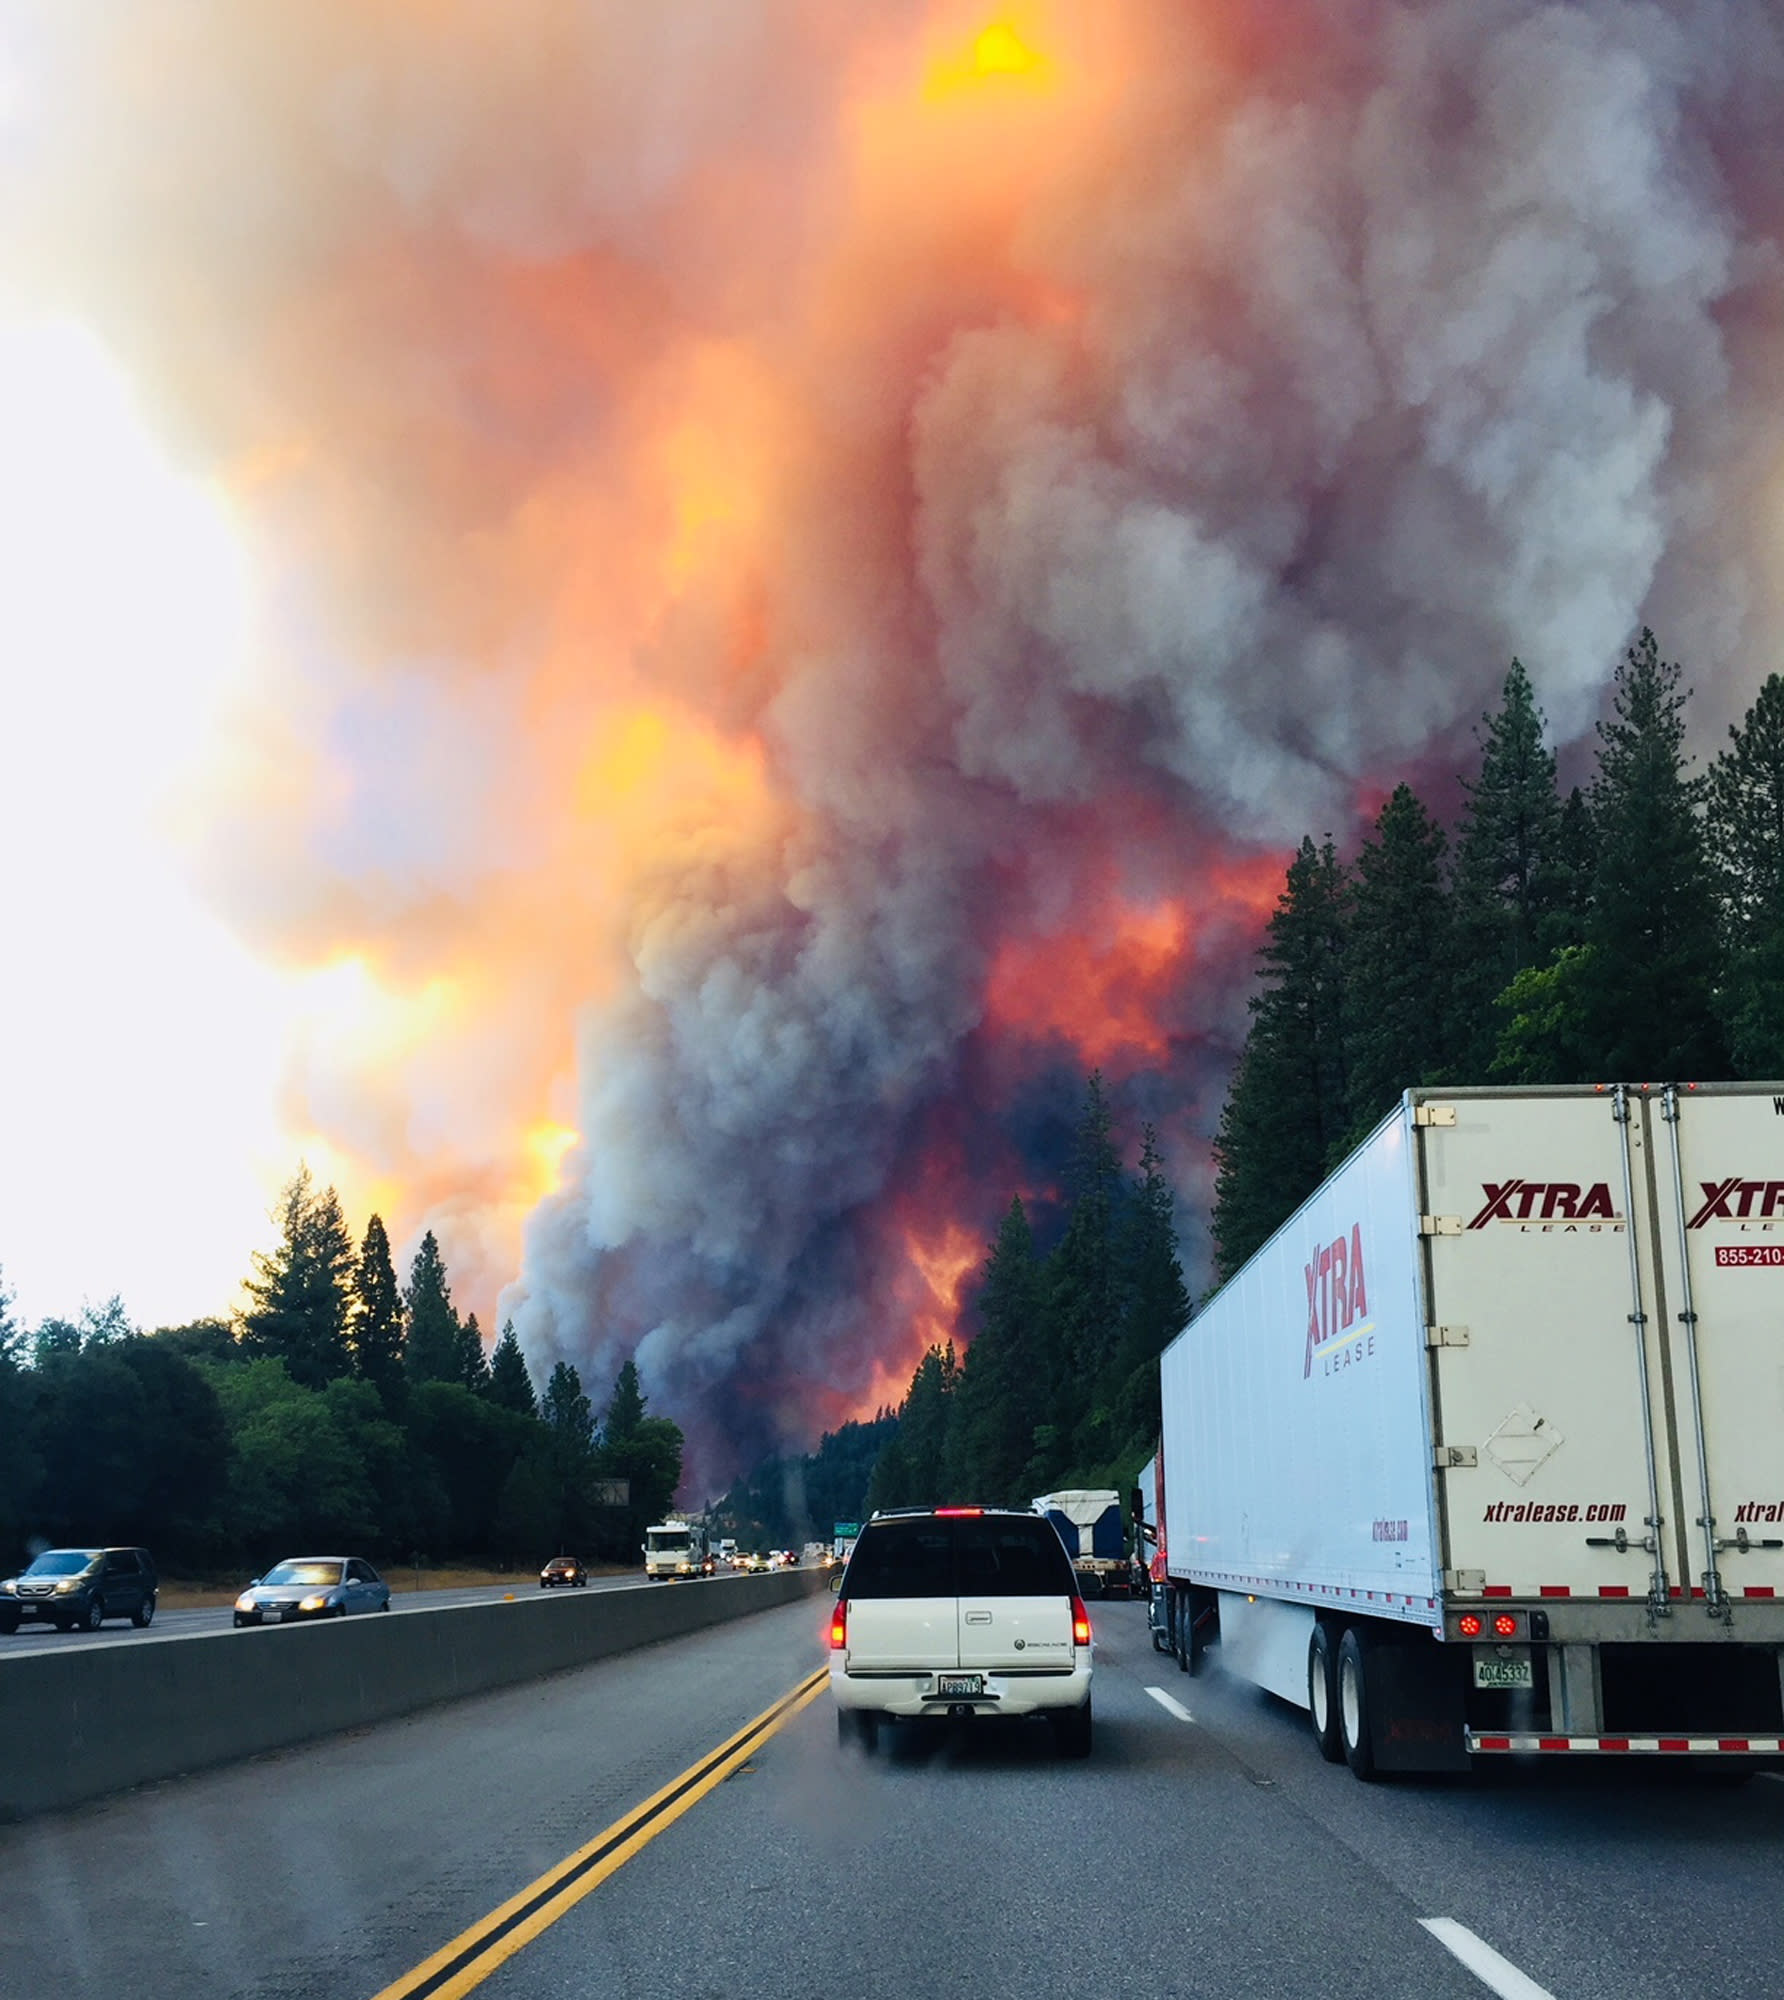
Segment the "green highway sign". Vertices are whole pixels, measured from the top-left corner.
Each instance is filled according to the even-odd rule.
[[[854,1522],[837,1522],[833,1530],[833,1539],[838,1540],[856,1537],[860,1531],[859,1524]]]

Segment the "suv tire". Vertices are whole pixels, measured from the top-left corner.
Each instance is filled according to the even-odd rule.
[[[95,1596],[81,1615],[79,1621],[82,1627],[89,1632],[96,1632],[101,1629],[107,1612],[102,1598]]]
[[[149,1626],[155,1613],[157,1600],[154,1594],[147,1595],[136,1609],[130,1614],[132,1625],[141,1630]]]
[[[1093,1738],[1092,1704],[1087,1700],[1079,1709],[1057,1711],[1050,1719],[1054,1733],[1056,1751],[1062,1757],[1076,1759],[1088,1757],[1091,1751]]]

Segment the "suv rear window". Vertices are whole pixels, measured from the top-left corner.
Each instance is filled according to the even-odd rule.
[[[941,1519],[922,1517],[869,1523],[863,1530],[849,1564],[842,1595],[856,1600],[946,1596],[1006,1596],[1071,1595],[1076,1581],[1058,1535],[1050,1523],[1037,1518],[988,1516]]]

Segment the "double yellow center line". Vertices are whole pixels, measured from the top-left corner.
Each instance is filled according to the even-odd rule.
[[[740,1766],[783,1725],[815,1699],[827,1683],[828,1667],[817,1670],[721,1745],[592,1840],[376,1995],[374,2000],[458,2000],[550,1926]]]

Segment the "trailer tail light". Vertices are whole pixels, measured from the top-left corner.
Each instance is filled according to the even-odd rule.
[[[1484,1621],[1480,1615],[1471,1612],[1462,1614],[1458,1620],[1458,1630],[1461,1637],[1468,1638],[1477,1638],[1483,1633]]]
[[[1512,1613],[1502,1612],[1493,1617],[1493,1632],[1499,1639],[1509,1639],[1515,1637],[1518,1631],[1518,1620]]]
[[[847,1601],[839,1597],[835,1604],[829,1630],[829,1646],[831,1650],[844,1650],[846,1646]]]
[[[1088,1647],[1092,1642],[1091,1626],[1086,1605],[1080,1597],[1074,1594],[1071,1601],[1073,1642],[1075,1647]]]

